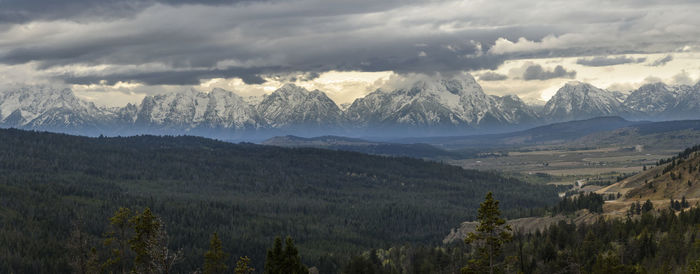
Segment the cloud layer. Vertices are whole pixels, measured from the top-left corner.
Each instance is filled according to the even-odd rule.
[[[500,81],[508,79],[508,76],[503,74],[501,74],[494,72],[484,72],[478,76],[479,80],[484,81]]]
[[[665,65],[669,62],[673,60],[673,56],[671,55],[667,55],[666,57],[660,58],[656,60],[652,63],[651,62],[650,66],[661,66]]]
[[[632,58],[625,56],[610,57],[604,56],[598,56],[591,58],[582,58],[578,59],[576,63],[585,66],[598,67],[607,66],[611,66],[624,64],[635,63],[642,63],[646,61],[646,58],[643,57],[639,58]]]
[[[569,71],[565,69],[560,65],[556,66],[553,70],[548,70],[544,68],[540,65],[531,65],[526,68],[522,76],[522,80],[545,80],[557,78],[575,78],[576,74],[576,71]]]
[[[292,79],[292,75],[317,75],[330,71],[392,72],[405,75],[416,73],[447,75],[467,71],[495,70],[508,60],[542,58],[578,58],[577,64],[590,67],[602,67],[643,62],[643,58],[626,57],[633,54],[666,53],[697,48],[700,44],[700,5],[693,1],[636,1],[554,0],[535,6],[531,0],[495,1],[438,0],[434,1],[306,0],[209,0],[74,0],[52,1],[28,0],[0,0],[0,71],[22,71],[11,76],[0,76],[0,80],[29,83],[40,81],[85,85],[113,85],[125,82],[147,85],[197,85],[210,79],[239,78],[251,85],[278,78]],[[526,80],[540,80],[575,77],[576,71],[550,65],[529,67],[519,76]],[[496,82],[516,78],[511,75],[482,73],[479,80]],[[661,67],[674,57],[669,55],[650,63]]]

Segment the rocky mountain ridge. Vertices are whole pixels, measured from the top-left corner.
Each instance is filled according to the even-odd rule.
[[[316,90],[311,91],[293,84],[286,84],[272,93],[258,98],[244,98],[230,91],[214,89],[207,93],[191,90],[145,97],[139,105],[129,104],[121,108],[105,108],[79,98],[69,89],[58,90],[45,87],[26,87],[0,92],[0,126],[74,133],[90,135],[175,134],[190,134],[224,139],[237,136],[261,134],[265,137],[294,133],[308,136],[330,134],[380,135],[398,130],[402,134],[434,135],[457,134],[478,130],[523,128],[555,122],[586,119],[603,116],[619,116],[629,119],[659,120],[668,119],[700,119],[700,84],[692,86],[669,86],[661,83],[645,85],[627,95],[603,90],[587,83],[573,82],[565,84],[547,103],[540,112],[515,95],[499,96],[487,95],[471,75],[462,75],[457,77],[428,80],[418,80],[403,87],[390,90],[380,89],[356,100],[350,105],[342,109],[322,91]]]

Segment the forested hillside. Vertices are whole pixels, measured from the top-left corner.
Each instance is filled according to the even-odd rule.
[[[608,220],[601,218],[590,224],[576,224],[572,222],[561,221],[543,230],[532,233],[519,233],[514,230],[512,240],[504,244],[502,254],[493,258],[498,269],[503,270],[507,273],[598,273],[602,274],[619,273],[700,273],[700,208],[695,207],[689,210],[681,211],[665,208],[649,210],[632,218]],[[386,249],[371,250],[353,258],[345,268],[346,273],[456,273],[474,257],[469,246],[462,242],[447,246],[399,246]]]
[[[282,148],[247,144],[234,144],[193,137],[157,137],[151,136],[108,138],[91,138],[14,130],[0,130],[0,273],[70,273],[67,243],[73,222],[84,220],[82,230],[88,233],[89,243],[100,253],[107,252],[101,240],[115,211],[122,206],[137,209],[149,208],[166,223],[172,249],[182,248],[185,258],[175,266],[177,271],[189,271],[200,267],[212,233],[217,232],[226,251],[234,257],[248,255],[257,269],[262,269],[267,248],[276,235],[291,235],[295,240],[306,265],[340,266],[349,254],[363,250],[410,243],[430,244],[439,242],[451,228],[466,220],[474,220],[480,200],[487,191],[493,191],[507,216],[514,217],[531,208],[554,205],[558,198],[553,187],[530,185],[492,173],[478,172],[433,162],[407,158],[392,158],[331,150]]]

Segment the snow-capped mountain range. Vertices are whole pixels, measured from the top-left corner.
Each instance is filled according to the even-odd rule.
[[[639,88],[630,94],[624,102],[626,106],[633,110],[646,114],[648,118],[665,120],[672,119],[697,119],[700,115],[700,82],[693,86],[684,85],[676,86],[669,86],[662,83],[648,84]]]
[[[266,122],[261,117],[253,106],[249,105],[243,98],[231,92],[221,89],[214,89],[208,93],[199,92],[195,90],[145,97],[140,105],[133,111],[127,112],[131,115],[128,120],[134,121],[134,125],[138,130],[145,131],[152,130],[176,133],[184,131],[195,131],[199,130],[212,131],[231,129],[244,130],[254,130],[266,127]]]
[[[627,95],[598,88],[586,83],[574,82],[563,85],[540,112],[514,95],[500,97],[487,95],[471,75],[462,75],[458,77],[430,80],[417,80],[409,85],[391,90],[380,89],[341,108],[320,90],[310,91],[292,84],[287,84],[270,94],[257,98],[244,98],[230,91],[214,89],[207,93],[191,90],[145,97],[139,105],[130,104],[120,108],[106,108],[78,98],[69,88],[60,90],[33,86],[0,92],[0,127],[10,127],[64,132],[89,135],[176,134],[190,134],[225,139],[233,139],[249,136],[267,137],[284,134],[313,135],[330,134],[389,136],[394,133],[420,135],[459,134],[476,130],[502,130],[527,127],[547,123],[615,115],[630,119],[662,120],[667,119],[700,119],[700,83],[693,86],[670,86],[660,83],[645,85]]]
[[[257,113],[259,113],[267,125],[273,128],[289,128],[300,127],[323,128],[337,128],[343,126],[345,121],[344,113],[335,102],[330,99],[326,94],[318,90],[310,91],[292,84],[286,84],[269,95],[264,97],[262,101],[255,106]]]
[[[357,99],[346,111],[347,118],[355,126],[365,128],[428,128],[448,130],[458,130],[472,128],[522,124],[533,122],[537,117],[535,112],[521,100],[515,96],[499,97],[486,95],[473,77],[467,75],[457,78],[434,80],[435,81],[420,80],[410,86],[390,91],[378,90],[362,98]]]
[[[571,82],[566,84],[561,88],[557,92],[545,105],[542,114],[543,119],[555,121],[584,119],[602,116],[626,115],[631,113],[630,109],[623,104],[622,98],[616,94],[596,87],[590,84],[578,82]]]
[[[79,99],[68,89],[56,90],[44,87],[25,87],[14,90],[0,93],[0,126],[67,132],[71,132],[75,130],[91,130],[101,126],[108,126],[117,120],[118,114],[114,109],[101,108],[92,103]]]

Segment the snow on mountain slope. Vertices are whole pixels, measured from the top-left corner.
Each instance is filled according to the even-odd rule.
[[[674,86],[670,86],[663,83],[655,83],[653,84],[647,84],[632,92],[625,101],[625,105],[632,109],[645,113],[648,118],[655,119],[696,119],[700,118],[700,83],[693,86],[684,85]]]
[[[338,127],[343,125],[344,119],[342,110],[324,93],[318,90],[310,91],[292,84],[286,84],[271,94],[266,96],[257,106],[257,110],[264,119],[267,124],[274,128],[283,128],[296,126],[307,127]]]
[[[493,97],[496,103],[496,106],[508,121],[517,124],[534,124],[538,122],[539,118],[538,114],[532,107],[528,105],[521,99],[515,95],[507,95],[502,97],[494,96]]]
[[[674,107],[671,114],[677,118],[682,119],[696,119],[700,118],[700,82],[694,86],[683,86],[678,89],[678,102]]]
[[[142,102],[135,121],[136,125],[163,129],[171,129],[190,130],[198,128],[254,129],[265,127],[256,111],[241,97],[231,92],[220,89],[215,89],[208,93],[199,92],[195,90],[188,90],[181,92],[145,97]]]
[[[602,116],[625,115],[630,114],[629,108],[623,105],[617,96],[611,92],[598,88],[586,83],[576,82],[571,82],[566,84],[561,88],[557,92],[545,105],[542,116],[551,121],[555,121],[578,120]]]
[[[470,74],[446,79],[419,80],[404,88],[400,88],[392,91],[378,90],[362,98],[357,99],[348,109],[346,114],[349,120],[357,125],[373,127],[390,125],[395,126],[422,127],[440,127],[444,128],[471,127],[486,125],[518,124],[520,116],[515,113],[524,114],[529,111],[525,110],[509,109],[520,107],[517,103],[486,95]]]
[[[663,83],[656,83],[652,84],[647,84],[632,92],[624,102],[626,106],[634,110],[649,114],[659,114],[669,110],[675,106],[677,102],[678,93],[677,90]]]
[[[405,133],[450,134],[479,128],[484,129],[493,127],[530,126],[551,122],[587,119],[595,117],[617,115],[632,119],[700,119],[700,83],[693,86],[669,86],[661,83],[644,85],[628,95],[599,89],[589,84],[574,82],[566,84],[546,104],[540,113],[515,95],[499,97],[487,95],[473,78],[469,74],[448,78],[421,78],[392,90],[379,89],[363,98],[358,98],[344,111],[322,92],[317,90],[312,91],[290,84],[285,85],[271,94],[255,98],[243,98],[230,91],[215,89],[207,93],[191,90],[145,97],[140,105],[129,104],[120,108],[104,108],[78,98],[68,89],[55,89],[39,86],[29,86],[0,92],[0,126],[46,130],[93,135],[99,134],[124,135],[147,133],[193,134],[227,139],[235,134],[287,134],[294,133],[304,135],[342,134],[350,129],[382,134],[387,130],[407,129]]]
[[[92,129],[100,127],[106,121],[114,118],[115,114],[103,108],[99,108],[92,103],[81,100],[75,96],[71,90],[67,89],[59,90],[41,86],[28,86],[0,93],[0,125],[7,127],[42,129],[50,129],[71,128]]]

